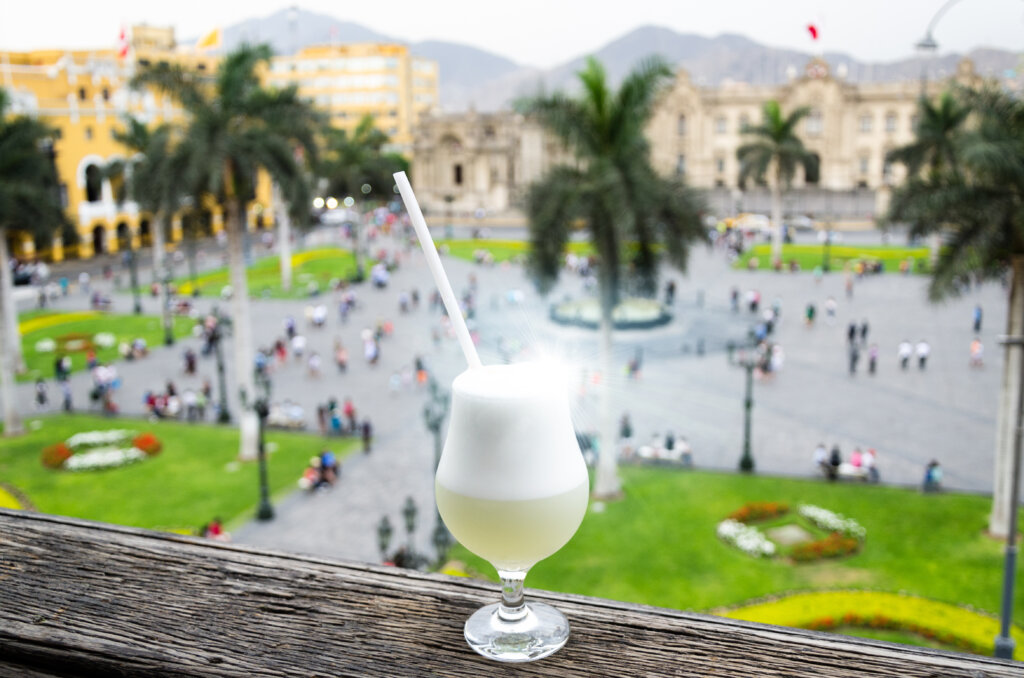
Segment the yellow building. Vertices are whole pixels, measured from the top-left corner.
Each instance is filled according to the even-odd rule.
[[[116,161],[129,161],[128,150],[113,139],[115,132],[122,130],[127,114],[150,124],[182,119],[182,109],[166,95],[131,90],[128,85],[137,68],[164,61],[175,62],[200,71],[215,71],[219,58],[176,50],[173,28],[133,27],[129,50],[122,56],[116,48],[73,51],[55,49],[26,52],[0,52],[0,86],[7,90],[12,103],[10,113],[38,117],[56,130],[53,146],[64,208],[77,233],[77,244],[65,244],[60,236],[37,249],[30,235],[14,234],[10,246],[15,257],[61,260],[67,255],[88,258],[101,253],[113,253],[130,241],[133,247],[149,243],[153,218],[124,197],[124,178],[107,171]],[[270,181],[262,180],[248,212],[250,228],[270,223]],[[219,205],[206,204],[196,216],[200,233],[213,234],[221,228],[224,220]],[[182,235],[181,215],[174,216],[169,241],[179,241]]]
[[[375,118],[377,128],[388,135],[395,150],[407,154],[412,150],[412,129],[419,114],[434,110],[438,105],[438,68],[436,62],[410,55],[407,46],[394,44],[360,43],[354,44],[307,47],[294,55],[274,57],[266,79],[268,84],[278,87],[296,85],[301,96],[329,115],[333,127],[352,130],[367,113]]]

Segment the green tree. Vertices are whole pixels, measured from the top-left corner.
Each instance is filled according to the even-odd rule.
[[[110,169],[114,172],[121,171],[124,177],[125,195],[135,201],[141,209],[153,215],[152,238],[153,276],[161,282],[161,298],[162,318],[166,345],[172,345],[174,341],[168,285],[168,272],[165,267],[165,237],[168,230],[170,216],[178,209],[184,196],[183,192],[181,158],[174,155],[173,140],[173,128],[167,123],[151,128],[129,115],[125,120],[125,129],[115,132],[115,139],[128,149],[142,157],[133,157],[123,163],[123,168],[119,168],[113,163]]]
[[[53,157],[54,131],[44,124],[28,116],[10,115],[8,111],[8,98],[4,90],[0,89],[0,304],[4,328],[0,335],[0,397],[3,401],[4,415],[4,436],[15,436],[24,431],[17,413],[14,380],[22,356],[8,245],[8,234],[14,231],[51,235],[64,225],[65,219],[61,203]]]
[[[816,175],[818,171],[818,157],[806,149],[796,130],[800,120],[810,114],[810,109],[805,107],[797,109],[787,116],[783,115],[779,103],[773,99],[763,104],[762,121],[757,125],[744,127],[742,133],[751,139],[736,150],[740,168],[738,178],[741,189],[750,178],[759,183],[768,183],[771,193],[771,216],[772,256],[773,264],[782,260],[782,191],[790,187],[798,167],[804,167],[805,174]]]
[[[384,152],[389,137],[376,127],[373,116],[365,115],[351,132],[345,129],[329,128],[324,132],[324,150],[317,174],[327,181],[327,194],[340,200],[350,196],[356,199],[378,199],[389,200],[393,198],[393,174],[400,171],[408,171],[409,164],[401,155]],[[364,268],[359,238],[360,224],[353,224],[354,251],[358,277],[362,278]]]
[[[299,148],[303,159],[315,160],[317,151],[315,141],[319,120],[312,108],[299,98],[294,87],[279,90],[262,87],[256,70],[272,56],[269,46],[246,46],[226,55],[212,80],[176,65],[162,63],[137,75],[136,84],[156,87],[178,100],[186,111],[187,121],[174,152],[179,158],[187,192],[193,196],[213,195],[226,207],[226,227],[232,297],[233,350],[238,387],[250,398],[254,398],[254,353],[252,341],[250,307],[243,250],[246,201],[254,194],[258,173],[265,170],[280,186],[291,186],[303,177]],[[247,459],[256,457],[255,415],[249,412],[240,415],[242,429],[240,456]]]
[[[911,171],[905,183],[894,190],[886,220],[910,224],[910,234],[917,237],[941,233],[946,240],[935,265],[929,288],[930,299],[939,300],[961,292],[965,279],[1001,278],[1008,274],[1011,290],[1008,300],[1006,335],[1018,337],[1024,335],[1024,102],[996,89],[964,90],[959,103],[946,94],[936,107],[922,100],[918,138],[906,147],[896,150],[891,157],[904,159]],[[1007,346],[997,425],[997,442],[992,515],[990,533],[1005,537],[1009,528],[1011,467],[1014,451],[1014,431],[1022,364],[1019,348]],[[928,118],[938,112],[945,123],[935,126]],[[936,129],[942,129],[941,144],[937,142]]]
[[[526,198],[532,250],[527,265],[540,291],[547,292],[554,284],[563,265],[565,247],[572,223],[582,220],[596,252],[601,313],[602,369],[605,376],[599,462],[594,492],[597,497],[612,497],[619,493],[614,425],[608,390],[613,340],[613,312],[627,280],[649,294],[656,292],[658,264],[661,257],[685,271],[691,242],[704,238],[699,216],[701,201],[677,178],[663,178],[654,171],[644,130],[660,88],[671,76],[671,70],[660,60],[647,60],[627,76],[617,91],[610,88],[602,65],[591,57],[579,76],[583,89],[580,99],[557,94],[521,102],[522,111],[534,115],[576,155],[576,166],[556,166],[530,187]]]

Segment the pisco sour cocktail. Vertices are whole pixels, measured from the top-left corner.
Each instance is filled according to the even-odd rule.
[[[471,367],[453,381],[451,420],[435,483],[437,507],[446,525],[460,543],[495,566],[502,581],[503,602],[483,607],[468,620],[464,631],[469,644],[482,655],[505,661],[528,661],[546,656],[560,648],[568,639],[569,625],[562,613],[542,603],[524,603],[522,589],[528,568],[559,550],[575,534],[586,512],[589,490],[587,470],[571,423],[567,385],[559,370],[548,365],[524,364]]]

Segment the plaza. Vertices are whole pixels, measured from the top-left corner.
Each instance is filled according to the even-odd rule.
[[[687,276],[665,270],[661,281],[677,280],[672,323],[657,329],[616,332],[611,388],[614,413],[629,413],[638,442],[669,432],[689,440],[697,468],[735,470],[743,444],[743,370],[728,363],[726,344],[743,342],[756,319],[747,310],[730,311],[731,289],[760,291],[764,307],[779,299],[782,312],[774,338],[786,351],[782,372],[754,383],[752,447],[758,474],[816,477],[811,451],[819,442],[840,447],[845,459],[855,447],[876,449],[882,483],[917,486],[930,459],[941,461],[948,489],[991,493],[996,408],[1002,356],[995,339],[1005,325],[1005,292],[997,283],[975,288],[959,299],[936,306],[925,302],[925,276],[871,275],[855,282],[852,298],[846,298],[843,273],[826,274],[819,284],[812,273],[751,272],[732,268],[723,251],[698,247],[693,251]],[[331,397],[352,397],[360,418],[374,422],[373,452],[347,459],[337,487],[310,495],[298,489],[279,503],[275,521],[245,525],[234,533],[240,543],[337,558],[379,562],[376,526],[382,515],[401,527],[403,498],[412,496],[418,508],[416,546],[428,553],[433,525],[433,440],[422,419],[427,390],[405,386],[394,392],[389,382],[421,356],[443,388],[465,367],[457,342],[448,337],[435,344],[431,331],[440,328],[440,314],[426,303],[433,288],[422,254],[415,248],[403,256],[386,289],[355,285],[358,305],[343,325],[333,296],[294,301],[253,299],[254,345],[267,346],[284,334],[284,318],[294,316],[311,350],[325,357],[320,379],[308,376],[305,363],[291,359],[272,373],[274,401],[292,400],[302,406],[309,431],[316,431],[316,407]],[[458,294],[467,288],[472,274],[478,283],[475,324],[484,363],[500,363],[509,346],[522,348],[513,360],[555,354],[593,377],[598,355],[597,332],[553,324],[548,318],[549,302],[588,294],[581,279],[565,272],[547,300],[538,295],[519,264],[480,265],[447,256],[443,260]],[[179,389],[198,388],[204,377],[216,384],[213,358],[201,358],[196,376],[183,375],[182,352],[189,346],[198,351],[199,339],[186,339],[169,348],[154,347],[145,360],[116,363],[123,384],[115,396],[123,416],[144,414],[143,394],[173,381]],[[847,323],[870,321],[869,343],[879,344],[878,374],[868,376],[864,359],[857,375],[849,375],[846,344]],[[899,370],[895,347],[902,340],[928,339],[933,349],[927,369]],[[580,432],[597,432],[597,389],[591,384],[573,397],[574,424]],[[387,319],[394,324],[394,335],[381,341],[380,363],[371,367],[360,357],[360,332]],[[976,303],[984,308],[983,341],[988,349],[983,369],[969,367],[968,348],[973,336],[970,316]],[[331,313],[325,329],[305,325],[304,308],[311,303],[327,303]],[[89,375],[80,372],[71,381],[76,408],[88,407]],[[347,372],[340,375],[330,359],[335,338],[342,340],[351,353]],[[345,245],[338,229],[322,229],[308,236],[311,246]],[[405,315],[399,312],[399,294],[417,289],[422,303]],[[55,306],[63,310],[87,308],[88,297],[74,291]],[[18,395],[23,415],[32,416],[32,384],[22,384]],[[132,301],[127,292],[113,292],[114,312],[129,312]],[[820,309],[815,327],[806,328],[802,312],[809,301]],[[626,363],[642,350],[640,378],[627,378]],[[836,319],[830,324],[821,309],[829,296],[837,301]],[[383,240],[374,247],[405,253],[402,242]],[[200,297],[196,305],[203,313],[222,301]],[[144,312],[156,314],[158,300],[144,296]],[[228,392],[229,410],[237,413],[237,394]],[[216,264],[216,245],[210,244],[206,263]],[[233,383],[233,361],[226,360],[228,383]],[[877,237],[850,233],[848,242]],[[469,228],[456,228],[456,236],[468,235]]]

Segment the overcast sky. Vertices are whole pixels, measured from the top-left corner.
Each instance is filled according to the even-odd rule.
[[[432,39],[464,43],[483,48],[524,64],[548,68],[596,49],[638,26],[657,25],[710,37],[725,32],[742,34],[764,44],[814,51],[843,51],[863,60],[890,60],[908,56],[945,0],[516,0],[501,2],[482,0],[386,0],[382,2],[341,2],[329,0],[304,0],[299,7],[363,25],[407,42]],[[186,39],[252,17],[269,15],[291,3],[276,0],[161,0],[0,0],[0,50],[24,50],[40,48],[97,48],[113,46],[121,26],[136,23],[175,26],[179,38]],[[982,45],[1024,51],[1024,0],[956,0],[936,25],[934,36],[942,52],[963,52]],[[821,32],[818,44],[813,44],[806,26],[814,22]]]

